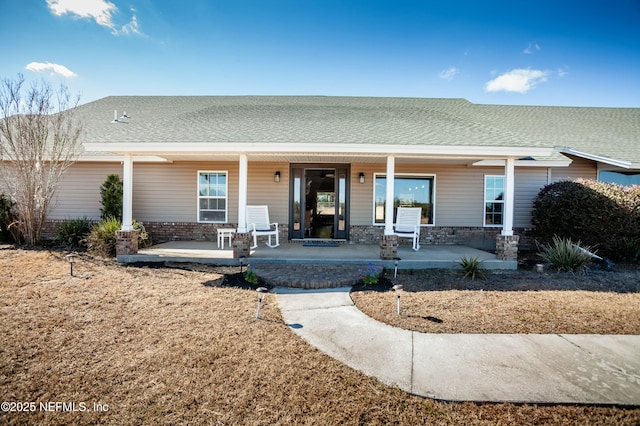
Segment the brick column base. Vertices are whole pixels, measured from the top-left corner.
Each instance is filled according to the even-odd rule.
[[[380,258],[384,260],[392,260],[397,257],[398,241],[398,235],[383,235],[380,244]]]
[[[119,230],[121,231],[116,231],[116,256],[127,255],[132,255],[138,253],[138,231],[133,230],[129,231]]]
[[[251,237],[251,233],[234,233],[232,239],[233,255],[234,259],[238,259],[242,256],[248,259],[250,255]]]
[[[517,261],[518,251],[519,235],[505,236],[498,234],[496,237],[496,256],[498,260],[513,261]]]

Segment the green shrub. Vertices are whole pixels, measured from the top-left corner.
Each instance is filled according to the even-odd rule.
[[[464,274],[463,278],[469,277],[473,280],[477,278],[486,279],[486,276],[482,270],[481,265],[483,261],[479,260],[478,256],[472,258],[468,258],[464,255],[460,260],[459,266],[461,267]]]
[[[86,248],[86,241],[85,239],[91,230],[91,221],[86,218],[79,218],[66,221],[59,225],[56,230],[56,240],[61,244],[74,249],[81,249]]]
[[[249,265],[244,273],[244,277],[245,281],[253,285],[257,285],[259,282],[259,280],[255,272],[255,268],[253,266]]]
[[[103,219],[92,227],[90,232],[87,237],[87,245],[90,251],[98,255],[109,257],[115,256],[116,252],[116,232],[121,229],[121,223],[116,217],[108,217]]]
[[[96,254],[108,257],[112,257],[116,255],[116,232],[122,229],[122,225],[121,221],[113,217],[107,217],[92,227],[90,232],[86,239],[89,250]],[[134,230],[138,231],[138,247],[143,248],[152,244],[151,239],[142,223],[134,220],[132,224]]]
[[[552,244],[543,245],[541,251],[537,254],[544,260],[559,271],[570,272],[583,272],[587,270],[593,258],[585,251],[593,252],[590,247],[582,247],[580,241],[573,243],[571,239],[554,236]],[[584,249],[582,251],[580,247]]]
[[[16,242],[18,238],[18,235],[15,230],[15,227],[12,226],[17,219],[17,214],[15,210],[15,205],[11,199],[0,193],[0,239],[9,242]]]
[[[109,174],[100,189],[101,201],[102,205],[101,212],[101,218],[113,217],[122,220],[123,204],[123,182],[117,174]]]
[[[629,262],[636,263],[640,260],[640,238],[623,237],[616,245],[616,251],[618,255],[617,257],[621,260]]]
[[[585,244],[597,248],[601,255],[615,259],[622,259],[636,256],[637,248],[640,244],[640,186],[627,187],[590,180],[579,179],[575,181],[559,181],[546,186],[540,191],[533,204],[532,219],[536,236],[544,243],[551,243],[554,236],[579,240]]]

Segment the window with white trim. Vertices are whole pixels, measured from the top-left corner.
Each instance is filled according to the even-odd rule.
[[[406,207],[422,207],[421,224],[433,224],[434,202],[434,181],[435,177],[432,175],[394,175],[394,223],[397,212],[397,207],[401,206]],[[375,192],[374,195],[374,224],[384,224],[386,211],[385,207],[386,203],[386,174],[375,174],[374,179]]]
[[[227,223],[227,171],[198,171],[198,222]]]
[[[484,190],[484,226],[502,226],[504,219],[504,191],[505,179],[503,175],[485,175]]]

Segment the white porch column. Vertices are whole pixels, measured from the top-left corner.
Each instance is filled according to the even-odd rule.
[[[238,224],[237,233],[247,233],[246,214],[247,199],[248,177],[248,159],[246,154],[241,154],[239,161],[239,177],[238,200]]]
[[[131,154],[127,153],[124,155],[123,166],[123,206],[122,229],[124,231],[129,231],[133,230],[132,221],[133,221],[132,214],[132,199],[133,177],[133,158]]]
[[[507,158],[505,164],[505,181],[504,196],[505,206],[503,227],[501,235],[506,236],[513,236],[514,208],[515,184],[515,158]]]
[[[391,155],[387,157],[386,174],[386,193],[385,216],[385,224],[384,235],[393,235],[393,224],[394,202],[394,185],[395,163],[395,157]]]

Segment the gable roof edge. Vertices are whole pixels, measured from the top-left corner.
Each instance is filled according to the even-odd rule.
[[[589,153],[572,149],[567,147],[563,147],[558,150],[560,153],[567,154],[607,164],[626,169],[631,169],[632,163],[627,161],[616,159]]]

